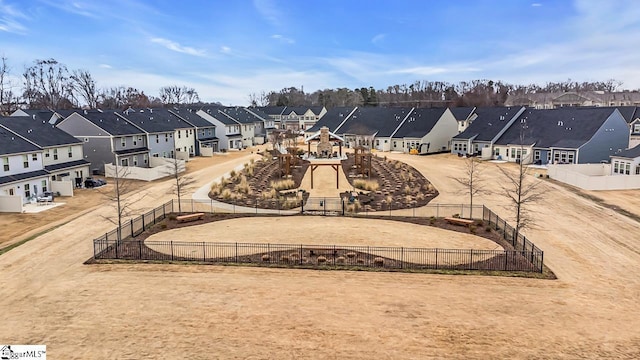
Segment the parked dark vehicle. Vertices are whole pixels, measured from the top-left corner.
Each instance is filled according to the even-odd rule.
[[[54,200],[54,193],[52,192],[43,192],[42,194],[37,196],[37,201],[40,202],[53,202]]]
[[[98,187],[102,186],[106,184],[106,181],[101,179],[97,179],[91,178],[90,177],[86,179],[84,183],[85,188],[91,188]]]

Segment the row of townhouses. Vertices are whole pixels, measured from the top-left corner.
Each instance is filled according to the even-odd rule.
[[[325,126],[333,133],[344,138],[347,147],[363,146],[382,151],[393,151],[410,152],[414,150],[422,154],[441,152],[450,152],[461,155],[475,155],[490,159],[540,164],[557,163],[569,164],[609,162],[613,156],[632,156],[633,152],[623,152],[640,145],[640,107],[631,106],[615,107],[562,107],[555,109],[539,109],[515,107],[442,108],[366,108],[352,107],[331,109],[312,127],[306,131],[311,136]]]

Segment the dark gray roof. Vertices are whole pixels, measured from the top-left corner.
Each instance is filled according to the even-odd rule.
[[[82,143],[82,141],[74,137],[62,130],[55,127],[44,120],[35,120],[31,117],[23,116],[14,116],[10,117],[0,118],[0,124],[15,133],[43,148],[55,146],[62,146]]]
[[[247,124],[252,124],[257,122],[261,122],[265,121],[242,107],[228,107],[221,110],[227,115],[240,123]]]
[[[213,117],[225,125],[239,125],[239,123],[228,116],[223,112],[221,110],[225,107],[219,106],[203,106],[200,110],[206,112],[209,116]]]
[[[328,131],[334,132],[336,129],[354,109],[354,107],[335,107],[331,109],[309,129],[306,131],[310,132],[314,132],[319,131],[321,127],[325,126],[330,130]]]
[[[500,133],[508,123],[521,109],[521,107],[478,107],[475,111],[477,117],[469,126],[466,130],[454,137],[454,139],[470,139],[474,137],[478,141],[490,141]]]
[[[297,106],[295,107],[291,106],[287,106],[284,110],[283,114],[285,115],[289,115],[293,112],[297,115],[302,115],[306,113],[310,108],[305,106]]]
[[[370,135],[377,134],[378,137],[390,137],[407,115],[411,112],[412,108],[391,107],[393,108],[369,107],[358,107],[354,113],[347,120],[343,126],[334,133],[343,134]]]
[[[31,118],[38,121],[48,123],[54,115],[54,112],[49,110],[33,109],[21,109],[20,111],[27,114]]]
[[[7,155],[23,153],[32,152],[37,152],[42,150],[40,148],[24,139],[17,134],[3,127],[0,127],[0,155]]]
[[[0,177],[0,185],[6,184],[19,181],[28,179],[33,178],[48,176],[49,174],[47,171],[43,170],[38,170],[36,171],[30,172],[11,175]]]
[[[83,160],[78,160],[69,162],[54,164],[45,166],[45,170],[49,171],[55,171],[65,169],[75,168],[76,167],[90,164],[91,163],[86,160],[82,159]]]
[[[215,127],[215,125],[196,114],[197,110],[192,109],[188,108],[184,108],[180,107],[182,108],[177,108],[169,109],[169,111],[193,125],[198,128],[202,128]]]
[[[579,147],[591,139],[596,132],[616,109],[612,108],[601,108],[597,107],[585,108],[573,108],[565,107],[554,109],[527,109],[501,137],[495,143],[499,145],[520,144],[521,131],[522,129],[523,145],[535,144],[535,147],[544,148],[565,148],[574,149]]]
[[[394,135],[394,138],[402,138],[407,137],[420,138],[429,133],[447,109],[445,108],[416,108],[410,115]]]
[[[136,126],[117,115],[115,110],[89,110],[87,111],[76,112],[81,116],[88,120],[90,122],[106,131],[108,133],[115,136],[122,135],[134,135],[145,134],[145,132]]]
[[[638,145],[633,148],[627,149],[620,152],[612,156],[630,159],[634,159],[640,157],[640,145]]]
[[[452,107],[450,108],[449,108],[453,114],[456,120],[460,121],[465,120],[470,116],[475,108],[473,107]]]
[[[284,106],[266,106],[264,107],[259,107],[255,108],[263,112],[268,115],[273,116],[282,115],[284,111],[287,108]],[[254,109],[253,107],[252,110]]]
[[[258,108],[252,107],[248,107],[250,108],[246,108],[246,110],[265,120],[271,119],[267,116],[269,115],[262,111]]]
[[[177,129],[192,128],[193,126],[174,114],[163,108],[156,109],[130,109],[117,113],[148,133],[172,132]]]

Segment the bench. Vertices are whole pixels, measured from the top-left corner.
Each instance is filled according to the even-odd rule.
[[[458,225],[468,226],[473,224],[475,222],[472,220],[460,218],[450,217],[446,217],[444,220],[451,224]]]
[[[192,213],[194,214],[183,215],[177,216],[176,219],[179,223],[188,222],[197,220],[201,220],[205,214],[203,213]]]

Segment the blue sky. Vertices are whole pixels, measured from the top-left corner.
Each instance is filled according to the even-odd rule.
[[[307,0],[224,0],[220,1],[130,0],[0,0],[0,53],[7,57],[16,83],[23,69],[37,59],[54,58],[72,69],[88,69],[101,87],[125,85],[135,87],[157,97],[160,86],[177,84],[196,88],[203,101],[219,101],[226,105],[248,105],[248,94],[294,86],[309,92],[326,88],[373,86],[379,88],[422,80],[455,82],[476,79],[501,80],[512,83],[544,83],[548,81],[601,81],[614,78],[623,82],[623,88],[640,89],[640,3],[636,0],[393,0]]]

